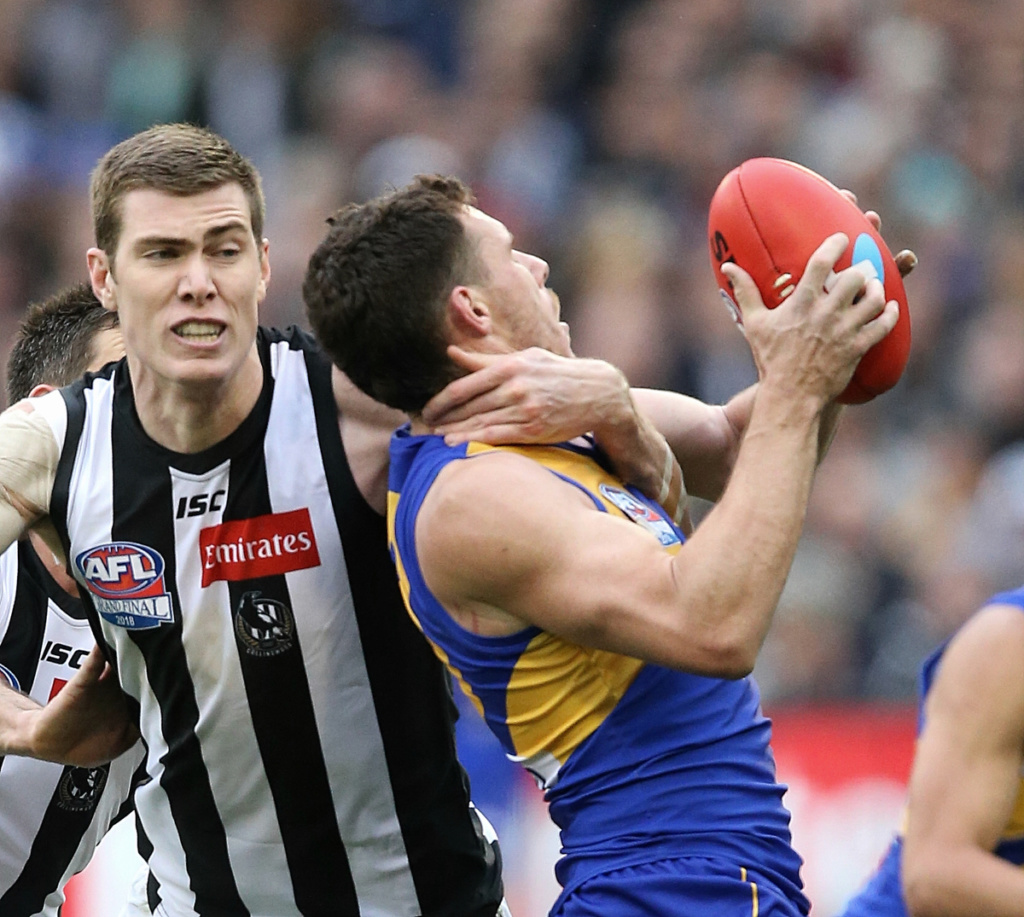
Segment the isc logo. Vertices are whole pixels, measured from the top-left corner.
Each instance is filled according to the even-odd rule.
[[[62,665],[66,664],[73,669],[79,669],[85,656],[89,653],[88,649],[78,649],[63,643],[48,640],[40,656],[41,661]]]
[[[146,593],[154,588],[162,592],[163,559],[157,552],[144,546],[128,542],[115,542],[95,547],[78,555],[76,563],[81,574],[92,592],[96,595],[108,598],[125,598]]]
[[[226,490],[217,490],[211,494],[201,493],[188,496],[183,496],[178,499],[175,514],[176,519],[190,518],[203,515],[208,512],[217,512],[223,508],[223,500]]]

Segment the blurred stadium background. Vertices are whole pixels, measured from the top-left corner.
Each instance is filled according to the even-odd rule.
[[[427,170],[457,174],[473,184],[483,207],[508,223],[520,247],[549,259],[577,353],[616,362],[635,385],[671,387],[714,402],[724,400],[755,377],[749,354],[716,294],[704,238],[706,206],[720,178],[746,157],[769,154],[799,161],[858,194],[862,206],[880,211],[891,248],[913,248],[922,260],[908,284],[914,341],[908,372],[897,387],[871,404],[851,409],[815,484],[806,535],[757,671],[768,711],[776,722],[776,751],[816,917],[832,914],[874,864],[896,822],[912,747],[916,664],[993,590],[1024,582],[1024,23],[1018,0],[141,0],[0,0],[0,360],[27,303],[85,276],[84,252],[91,240],[86,189],[90,167],[113,142],[156,121],[191,120],[210,125],[255,160],[265,179],[274,277],[262,317],[265,324],[304,323],[299,279],[331,209]],[[505,761],[467,709],[459,741],[478,800],[503,835],[511,902],[518,917],[542,916],[556,893],[551,868],[558,846],[537,791]],[[117,912],[135,862],[129,824],[116,829],[79,885],[65,917],[107,917]]]

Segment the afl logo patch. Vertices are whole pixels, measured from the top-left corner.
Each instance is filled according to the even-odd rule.
[[[174,620],[171,598],[164,585],[164,560],[158,552],[145,546],[130,542],[112,542],[91,548],[78,554],[75,561],[78,572],[88,588],[99,613],[109,623],[131,630],[149,629]]]
[[[663,546],[681,543],[681,539],[670,522],[652,506],[625,490],[602,483],[599,487],[600,494],[624,513],[627,517],[655,535]]]
[[[13,671],[2,664],[0,664],[0,683],[5,683],[10,687],[16,691],[21,691],[21,687],[19,681]]]
[[[235,614],[235,632],[240,645],[251,655],[260,657],[275,656],[285,652],[293,646],[295,637],[295,623],[293,613],[283,602],[263,596],[259,591],[247,591],[242,597]]]
[[[106,784],[107,768],[92,768],[71,767],[66,769],[61,779],[56,792],[58,806],[62,809],[75,812],[88,811],[94,808]]]

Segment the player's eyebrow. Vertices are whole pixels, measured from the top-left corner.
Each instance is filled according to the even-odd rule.
[[[154,235],[142,237],[135,242],[134,247],[139,250],[156,247],[183,247],[189,245],[189,240],[183,237]],[[204,242],[238,230],[246,231],[248,228],[244,220],[238,219],[233,219],[208,229],[204,234]]]
[[[204,239],[209,239],[239,230],[246,231],[250,228],[244,220],[240,219],[232,219],[211,228],[204,234]]]

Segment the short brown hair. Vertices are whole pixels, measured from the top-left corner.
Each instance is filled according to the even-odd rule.
[[[132,136],[114,146],[100,160],[92,173],[90,188],[92,215],[96,246],[106,252],[112,263],[122,227],[121,201],[129,191],[149,189],[185,196],[201,193],[234,182],[240,185],[249,203],[252,230],[257,244],[262,240],[265,204],[259,173],[251,162],[231,147],[226,140],[208,129],[188,124],[159,124]]]
[[[6,382],[8,400],[11,405],[28,396],[35,386],[43,383],[59,387],[69,384],[84,374],[92,359],[94,338],[98,332],[118,326],[117,314],[106,310],[96,298],[90,285],[82,283],[62,290],[43,301],[31,304],[17,332],[15,343],[8,360]]]
[[[330,218],[328,233],[310,258],[302,291],[310,323],[325,351],[359,388],[378,401],[408,412],[418,412],[434,394],[461,373],[447,356],[445,310],[448,294],[457,284],[479,282],[482,269],[460,216],[475,198],[459,179],[420,175],[406,188],[389,192],[366,203],[347,205]]]

